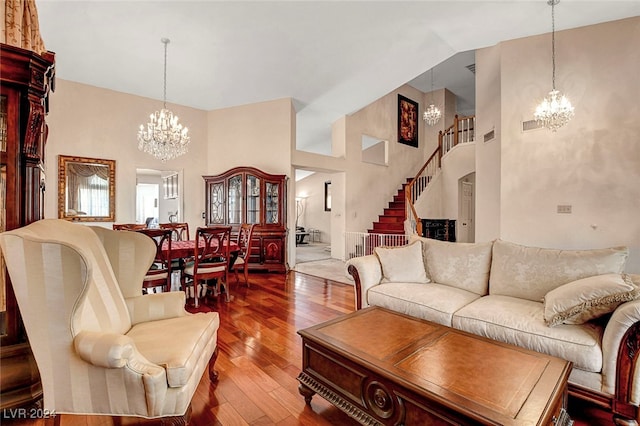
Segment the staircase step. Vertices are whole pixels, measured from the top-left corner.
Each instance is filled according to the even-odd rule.
[[[405,208],[405,204],[404,199],[402,202],[398,201],[393,201],[389,202],[389,206],[388,207],[392,209],[403,209]]]
[[[406,199],[404,192],[402,193],[394,196],[393,202],[400,202],[404,203]]]
[[[401,216],[404,220],[405,215],[405,211],[404,207],[400,208],[385,208],[383,214],[385,216]]]
[[[393,234],[397,235],[404,234],[404,229],[400,231],[396,230],[380,229],[368,229],[368,233],[381,234]]]
[[[404,230],[404,223],[402,222],[374,222],[373,225],[373,229],[376,230],[393,230],[400,231],[401,234]]]
[[[404,216],[397,216],[383,215],[379,215],[379,219],[378,222],[391,223],[405,222],[404,221]]]

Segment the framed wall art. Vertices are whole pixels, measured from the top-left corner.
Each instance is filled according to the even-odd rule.
[[[398,94],[398,142],[418,148],[418,103],[402,95]]]

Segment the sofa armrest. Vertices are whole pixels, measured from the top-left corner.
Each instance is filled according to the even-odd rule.
[[[132,326],[138,323],[172,318],[188,315],[184,308],[186,301],[185,293],[181,291],[175,291],[169,292],[148,294],[135,297],[130,297],[125,299],[130,315]]]
[[[603,391],[614,395],[617,402],[623,405],[628,404],[637,406],[640,402],[640,351],[640,299],[622,304],[615,310],[607,324],[604,332],[602,345],[603,353]],[[636,285],[640,285],[640,275],[630,276]]]
[[[378,258],[374,255],[368,255],[360,257],[352,258],[346,264],[347,270],[354,280],[355,284],[356,308],[358,310],[363,308],[369,306],[366,296],[369,289],[374,286],[380,283],[382,276],[382,269]]]

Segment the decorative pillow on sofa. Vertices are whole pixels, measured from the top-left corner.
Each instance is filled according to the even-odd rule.
[[[560,324],[581,324],[614,311],[620,304],[640,297],[640,289],[624,274],[606,274],[580,279],[561,286],[547,293],[544,299],[544,318],[547,325],[551,327]]]
[[[427,238],[412,236],[411,241],[419,240],[423,245],[423,254],[428,275],[432,282],[453,286],[483,296],[488,293],[488,286],[493,242],[477,243],[458,243],[448,242]]]
[[[493,246],[493,251],[489,289],[490,295],[501,295],[522,298],[540,303],[548,292],[564,284],[587,277],[606,274],[619,274],[623,273],[628,254],[628,248],[621,247],[587,250],[566,250],[529,247],[500,240],[496,240]]]
[[[382,268],[383,282],[403,282],[426,283],[430,282],[426,274],[422,253],[422,248],[419,242],[403,246],[390,248],[380,247],[376,247],[374,251],[378,258]]]

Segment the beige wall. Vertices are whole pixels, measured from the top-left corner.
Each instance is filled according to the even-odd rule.
[[[486,52],[480,50],[476,67],[479,76],[477,90],[478,108],[495,103],[490,98],[495,98],[495,70],[488,66],[489,76],[480,77],[485,72],[482,59],[498,57],[500,62],[500,108],[486,110],[494,113],[478,117],[481,134],[493,123],[501,123],[498,140],[491,143],[500,153],[500,178],[486,179],[485,173],[495,165],[478,163],[478,211],[487,223],[488,215],[482,200],[488,185],[492,185],[489,203],[494,201],[499,190],[499,233],[491,235],[524,244],[560,248],[593,248],[626,244],[632,249],[627,271],[640,273],[640,120],[640,85],[636,74],[640,64],[640,51],[632,40],[640,40],[640,17],[556,33],[557,66],[556,86],[569,97],[575,108],[575,119],[555,133],[543,129],[522,133],[521,122],[532,118],[534,108],[551,88],[549,34],[504,42]],[[557,214],[559,204],[572,204],[572,214]],[[494,152],[478,157],[496,157]],[[484,231],[482,240],[492,236]],[[481,233],[483,224],[478,220],[478,229]]]
[[[45,168],[47,187],[45,194],[45,217],[52,218],[57,217],[57,170],[58,154],[116,160],[116,222],[135,222],[136,182],[136,168],[184,171],[184,213],[182,217],[193,227],[202,224],[200,214],[204,209],[202,174],[206,172],[207,132],[207,115],[204,111],[171,104],[167,106],[180,117],[180,122],[188,127],[191,140],[188,154],[164,163],[137,149],[137,132],[139,125],[147,122],[150,114],[162,107],[162,102],[73,82],[57,79],[56,89],[51,98],[50,112],[47,118],[49,135],[45,150]],[[112,223],[98,223],[110,227]]]

